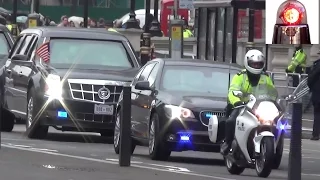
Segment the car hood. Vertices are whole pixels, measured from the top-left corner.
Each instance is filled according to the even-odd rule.
[[[204,109],[202,108],[211,109],[223,109],[226,107],[227,103],[227,97],[222,97],[211,95],[201,95],[191,94],[171,93],[167,93],[161,92],[163,93],[159,93],[159,98],[161,98],[166,104],[177,105],[175,106],[180,106],[191,109]]]
[[[57,69],[51,70],[51,72],[50,73],[58,75],[62,78],[67,79],[85,79],[104,80],[125,81],[127,82],[132,81],[137,72],[138,72],[139,68],[129,68],[131,69],[119,70],[106,70],[86,69],[71,69],[73,70],[65,69]]]

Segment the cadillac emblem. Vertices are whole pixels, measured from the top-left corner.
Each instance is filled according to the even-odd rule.
[[[105,100],[109,99],[111,95],[111,93],[109,89],[105,87],[103,87],[99,89],[97,93],[100,99]]]

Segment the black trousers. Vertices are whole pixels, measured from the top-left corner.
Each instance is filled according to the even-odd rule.
[[[314,116],[313,131],[312,133],[313,137],[319,137],[320,133],[320,103],[313,103],[314,111]]]
[[[225,129],[225,141],[229,144],[231,144],[234,138],[235,132],[236,119],[240,112],[240,111],[239,107],[238,109],[233,109],[231,113],[230,114],[229,118],[226,120]]]

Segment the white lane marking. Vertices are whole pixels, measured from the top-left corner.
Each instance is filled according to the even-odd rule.
[[[313,121],[315,120],[309,119],[302,119],[302,121],[314,122]]]
[[[154,164],[147,164],[149,165],[161,167],[163,167],[170,171],[174,171],[185,172],[192,172],[186,168],[180,167],[170,166],[166,165]]]
[[[71,158],[84,160],[103,163],[117,165],[119,164],[117,162],[101,160],[102,159],[96,159],[87,157],[83,157],[79,156],[65,154],[59,153],[54,152],[42,151],[31,149],[24,148],[12,146],[10,145],[2,144],[3,147],[7,147],[8,148],[21,150],[25,151],[34,152],[52,155],[57,156],[66,157]],[[215,176],[200,174],[188,172],[172,171],[164,169],[157,168],[144,166],[135,164],[130,165],[133,167],[152,170],[158,171],[175,173],[180,174],[193,176],[197,177],[201,177],[219,180],[236,180],[236,179],[220,177],[219,176]]]
[[[308,176],[313,176],[320,177],[320,174],[309,174],[301,173],[301,175]]]
[[[7,143],[7,145],[13,146],[21,148],[26,148],[35,150],[44,151],[54,152],[58,152],[59,151],[51,149],[39,148],[35,148],[31,146],[23,145],[15,144]]]
[[[20,145],[14,145],[13,143],[13,146],[25,148],[31,148],[33,146]]]

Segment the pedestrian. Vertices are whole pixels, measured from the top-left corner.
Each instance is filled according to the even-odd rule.
[[[305,73],[306,67],[306,63],[307,55],[304,50],[301,44],[297,45],[296,45],[295,49],[296,48],[291,61],[289,65],[285,71],[287,72],[285,73],[296,73],[301,74]],[[300,81],[299,77],[297,76],[293,76],[293,87],[297,87],[299,85]]]
[[[320,58],[313,63],[313,66],[308,75],[308,86],[310,89],[311,94],[311,98],[314,110],[314,116],[313,129],[312,136],[311,140],[319,140],[320,132]]]
[[[105,19],[104,18],[100,18],[98,22],[98,28],[105,28]]]
[[[70,27],[75,27],[75,23],[72,21],[70,21]]]
[[[97,27],[97,23],[96,20],[92,19],[91,18],[90,22],[89,26],[90,24],[90,28],[96,28]]]
[[[61,18],[61,21],[59,25],[57,26],[60,27],[68,27],[69,26],[68,17],[65,15],[64,14]]]

